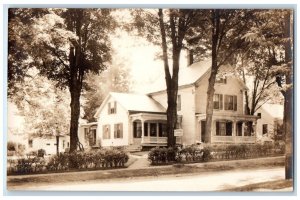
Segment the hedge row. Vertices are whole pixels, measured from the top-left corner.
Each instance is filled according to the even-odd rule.
[[[156,147],[151,150],[148,155],[148,159],[152,165],[156,165],[182,162],[186,163],[197,162],[206,162],[210,160],[225,160],[236,159],[253,158],[270,156],[275,155],[280,155],[284,154],[284,144],[276,143],[265,143],[263,144],[245,144],[223,145],[207,146],[201,149],[195,145],[187,146],[183,148],[169,148],[161,147],[163,148]]]
[[[153,165],[165,164],[169,163],[182,162],[204,162],[208,161],[212,158],[211,155],[211,149],[207,147],[200,149],[193,145],[182,148],[167,148],[163,147],[161,148],[157,147],[152,149],[149,153],[148,155],[148,159],[151,163]]]
[[[263,144],[246,144],[226,145],[216,146],[212,147],[213,157],[215,160],[224,159],[236,159],[251,158],[264,157],[274,155],[279,155],[284,154],[284,149],[285,151],[284,145],[275,144],[271,143],[265,143]]]
[[[10,174],[22,174],[43,172],[52,171],[63,171],[73,169],[98,169],[120,167],[124,167],[125,163],[128,161],[129,157],[124,151],[116,149],[102,149],[86,152],[78,152],[68,153],[57,155],[52,156],[48,161],[41,157],[28,158],[24,158],[16,160],[8,160],[9,165],[8,172]]]

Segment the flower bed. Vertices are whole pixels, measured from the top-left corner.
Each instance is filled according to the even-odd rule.
[[[118,149],[102,149],[98,150],[94,150],[86,152],[79,152],[67,153],[51,156],[46,162],[46,159],[42,157],[33,157],[23,158],[15,160],[8,160],[7,174],[25,174],[38,173],[57,172],[73,170],[81,170],[100,169],[119,168],[123,167],[129,158],[127,154],[122,150]]]

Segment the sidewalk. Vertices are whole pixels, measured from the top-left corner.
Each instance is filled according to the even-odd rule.
[[[97,180],[97,181],[113,179],[126,178],[142,177],[163,176],[169,175],[188,174],[198,174],[217,171],[232,170],[265,168],[268,167],[284,166],[284,156],[279,157],[263,158],[242,160],[224,161],[201,163],[185,164],[181,166],[174,165],[162,166],[151,166],[145,165],[145,158],[143,157],[129,168],[119,169],[88,171],[67,172],[61,173],[41,174],[33,175],[29,175],[7,176],[7,183],[8,189],[17,187],[22,189],[22,185],[25,185],[29,183],[39,184],[60,183],[80,181],[84,182],[85,181]]]

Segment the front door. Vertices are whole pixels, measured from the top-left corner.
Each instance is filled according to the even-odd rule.
[[[204,142],[205,140],[205,134],[206,126],[206,122],[207,121],[203,120],[201,122],[201,142]]]

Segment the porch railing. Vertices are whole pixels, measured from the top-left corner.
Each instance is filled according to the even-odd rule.
[[[167,137],[144,137],[143,143],[150,143],[163,144],[167,144]]]
[[[211,141],[213,143],[255,143],[256,139],[255,136],[212,136]]]

